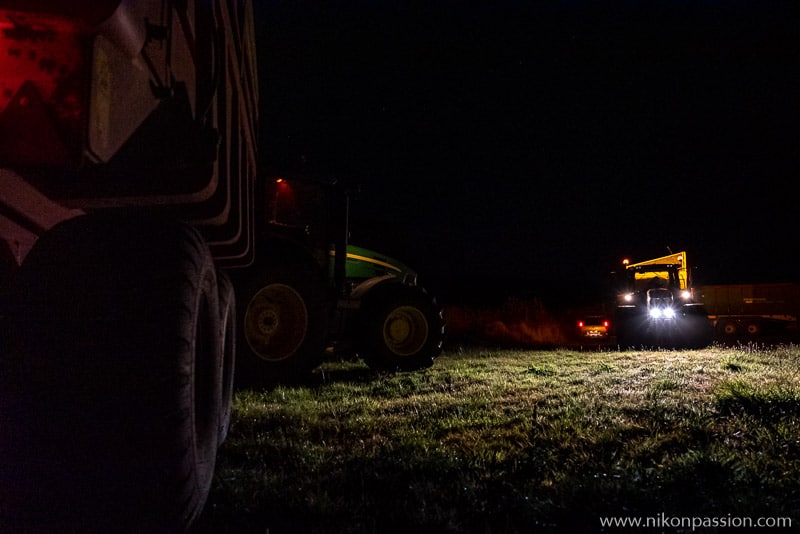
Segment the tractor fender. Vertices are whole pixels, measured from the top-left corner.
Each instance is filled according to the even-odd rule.
[[[401,282],[393,273],[381,276],[375,277],[368,279],[356,286],[350,294],[350,298],[355,301],[361,302],[373,290],[378,287],[383,287],[389,284],[401,284]]]

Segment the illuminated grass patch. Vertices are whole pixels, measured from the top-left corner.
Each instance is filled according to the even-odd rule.
[[[214,487],[200,529],[232,531],[396,532],[400,531],[513,532],[568,528],[597,531],[600,516],[658,514],[700,516],[739,515],[796,517],[800,502],[800,349],[792,347],[713,349],[698,351],[657,351],[599,352],[455,349],[445,353],[429,371],[381,376],[354,362],[326,364],[316,385],[237,393],[234,426],[220,454]]]

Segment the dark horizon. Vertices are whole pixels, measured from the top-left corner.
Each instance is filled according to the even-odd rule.
[[[785,2],[706,2],[589,2],[458,4],[453,2],[380,4],[353,2],[331,6],[287,3],[256,5],[261,54],[262,146],[266,174],[311,173],[360,185],[352,204],[352,242],[395,256],[419,271],[435,290],[456,298],[478,286],[490,294],[572,291],[596,294],[624,256],[638,261],[686,249],[697,279],[706,283],[799,282],[795,181],[800,167],[797,132],[800,116],[800,4]]]

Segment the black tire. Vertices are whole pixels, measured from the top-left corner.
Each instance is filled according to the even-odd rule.
[[[430,367],[441,352],[445,334],[445,325],[442,309],[434,298],[421,287],[392,283],[377,286],[364,298],[359,315],[356,337],[357,351],[367,364],[373,369],[411,371]]]
[[[708,347],[713,343],[714,333],[714,327],[704,307],[700,305],[689,305],[684,307],[682,314],[683,320],[685,324],[683,328],[685,348],[694,349],[700,349]]]
[[[618,309],[615,318],[617,339],[617,343],[620,349],[625,350],[633,348],[638,348],[641,344],[641,325],[639,320],[637,320],[639,316],[636,310]]]
[[[762,332],[762,326],[759,322],[755,321],[749,321],[746,328],[747,335],[752,338],[756,338],[760,336]]]
[[[243,281],[237,285],[237,293],[239,324],[239,384],[243,387],[268,387],[281,383],[304,380],[322,362],[326,341],[330,300],[325,281],[320,272],[312,266],[299,261],[284,260],[282,264],[275,263],[249,269]],[[282,255],[277,255],[275,262],[280,262]]]
[[[235,376],[235,357],[237,348],[236,303],[234,288],[229,276],[223,271],[217,271],[217,279],[219,294],[220,326],[222,353],[221,397],[218,444],[223,443],[226,439],[230,428]]]
[[[737,322],[725,320],[719,323],[718,329],[721,335],[728,339],[732,339],[737,337],[739,328]]]
[[[15,343],[12,354],[13,386],[3,390],[0,443],[0,530],[141,531],[177,531],[187,529],[203,509],[213,476],[217,446],[221,371],[218,298],[215,271],[208,249],[196,230],[177,222],[121,216],[82,216],[60,224],[40,239],[19,270],[13,288]]]

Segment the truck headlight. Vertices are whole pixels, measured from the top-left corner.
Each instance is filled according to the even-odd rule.
[[[659,308],[661,307],[650,308],[649,314],[651,318],[656,319],[674,319],[676,315],[674,308],[669,307]]]

